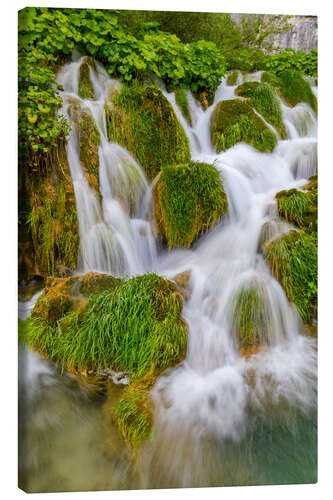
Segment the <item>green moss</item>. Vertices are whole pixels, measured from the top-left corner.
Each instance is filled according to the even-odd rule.
[[[18,320],[18,344],[25,343],[27,339],[26,338],[27,333],[26,329],[26,325],[27,321],[25,320],[21,320],[19,317]]]
[[[156,376],[149,373],[145,377],[133,382],[124,390],[120,400],[111,410],[114,414],[119,430],[125,441],[131,448],[136,449],[147,439],[150,437],[152,425],[152,416],[149,405],[149,391],[156,379]]]
[[[28,334],[30,344],[51,359],[62,364],[66,368],[73,370],[105,368],[130,372],[131,380],[141,377],[151,370],[162,370],[177,363],[186,356],[187,328],[181,317],[182,301],[173,283],[153,274],[148,274],[128,280],[113,281],[111,288],[90,294],[83,310],[73,310],[71,296],[65,291],[72,290],[73,280],[69,279],[65,282],[56,281],[48,290],[47,295],[38,299],[29,321]]]
[[[161,169],[169,165],[183,163],[190,160],[190,153],[189,144],[183,129],[177,119],[172,107],[158,88],[152,85],[145,87],[136,84],[129,86],[124,85],[119,93],[113,96],[112,103],[105,106],[108,135],[109,141],[114,141],[125,147],[134,155],[145,171],[149,180],[154,179]]]
[[[255,90],[259,85],[259,82],[255,82],[249,81],[251,82],[245,82],[236,87],[235,92],[236,95],[247,98],[252,97]]]
[[[95,69],[95,64],[92,58],[85,58],[80,66],[79,72],[79,76],[78,93],[81,98],[88,99],[94,99],[95,97],[93,86],[90,79],[90,68]]]
[[[226,83],[227,83],[227,85],[233,86],[237,84],[239,73],[238,71],[234,71],[228,75]]]
[[[269,343],[268,333],[269,327],[268,320],[268,316],[266,313],[267,305],[265,299],[257,288],[249,286],[238,291],[233,299],[233,312],[234,312],[232,320],[238,346],[242,349],[247,349],[250,347],[257,346]]]
[[[75,103],[69,106],[68,112],[74,124],[78,138],[80,149],[80,161],[90,186],[97,192],[99,191],[99,160],[98,149],[101,137],[93,117],[90,111],[85,109],[81,109],[79,105]]]
[[[79,242],[77,215],[73,185],[70,173],[65,150],[61,148],[55,152],[52,169],[48,169],[40,174],[26,177],[25,192],[29,205],[24,223],[31,242],[28,248],[20,252],[24,259],[28,279],[38,276],[57,275],[59,266],[75,269],[77,261]]]
[[[284,101],[290,106],[294,107],[297,103],[306,102],[317,114],[317,99],[312,91],[310,83],[306,80],[298,73],[292,70],[288,70],[280,73],[279,75],[273,75],[267,72],[263,72],[261,81],[266,82],[276,87]]]
[[[265,249],[266,258],[270,265],[273,273],[285,290],[286,294],[290,301],[294,302],[301,316],[306,323],[311,323],[317,306],[317,238],[316,233],[308,234],[303,231],[293,230],[279,238],[272,241]]]
[[[192,126],[192,120],[189,106],[187,98],[186,92],[184,89],[180,88],[174,91],[176,102],[182,113],[185,119],[186,119],[190,126]]]
[[[189,162],[188,164],[164,168],[156,184],[154,192],[156,217],[160,232],[168,241],[169,249],[173,246],[184,247],[189,247],[196,237],[205,232],[208,228],[213,226],[218,219],[226,213],[228,206],[227,198],[223,188],[219,173],[212,165],[203,163]]]
[[[256,114],[248,103],[241,99],[233,99],[219,102],[215,108],[211,120],[211,139],[213,144],[216,148],[217,152],[225,151],[239,142],[245,142],[252,145],[261,152],[272,151],[277,143],[277,139],[275,135],[267,126],[261,118]]]
[[[279,215],[288,222],[308,231],[308,232],[317,231],[317,176],[313,176],[311,184],[308,186],[308,191],[304,192],[296,189],[286,190],[280,192],[276,194]]]
[[[273,87],[266,83],[248,82],[239,86],[235,89],[236,94],[249,99],[249,104],[259,113],[260,113],[265,120],[275,127],[283,140],[286,136],[285,129],[282,118],[282,112],[280,102]]]

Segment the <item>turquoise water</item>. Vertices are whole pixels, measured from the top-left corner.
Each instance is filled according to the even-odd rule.
[[[149,445],[143,452],[143,465],[137,465],[131,458],[115,427],[105,416],[105,410],[117,397],[122,389],[110,382],[107,388],[66,373],[61,375],[50,363],[43,361],[36,353],[32,362],[35,371],[31,374],[32,369],[27,370],[26,351],[21,351],[20,403],[19,434],[20,439],[19,460],[19,486],[27,492],[49,492],[179,487],[184,485],[179,482],[182,472],[178,478],[168,475],[160,460],[145,461],[149,453]],[[291,415],[290,422],[263,421],[258,417],[249,417],[248,432],[240,442],[229,441],[205,440],[202,444],[202,468],[195,481],[185,486],[224,486],[314,483],[317,479],[317,419],[315,413],[307,416]],[[178,443],[170,443],[176,457]],[[184,456],[184,472],[191,464]]]

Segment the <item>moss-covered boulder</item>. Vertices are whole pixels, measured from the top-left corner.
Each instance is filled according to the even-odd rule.
[[[93,117],[89,109],[80,107],[78,103],[75,102],[68,107],[68,112],[73,124],[73,127],[77,136],[80,149],[80,159],[83,170],[90,186],[95,192],[99,193],[99,160],[98,149],[101,137]]]
[[[130,384],[124,391],[117,405],[109,409],[114,414],[120,431],[128,444],[135,448],[149,435],[152,421],[148,401],[148,393],[160,373],[167,368],[175,365],[185,358],[187,345],[187,327],[181,315],[183,303],[174,283],[154,274],[148,274],[130,279],[120,279],[97,273],[90,273],[66,278],[52,278],[47,280],[45,288],[38,300],[26,325],[26,335],[29,345],[48,358],[61,364],[65,368],[77,372],[89,372],[107,368],[116,371],[127,372]]]
[[[79,69],[79,74],[78,93],[81,98],[90,99],[94,99],[95,95],[92,83],[90,79],[90,72],[91,68],[94,72],[96,69],[95,62],[91,57],[86,57],[82,62]]]
[[[36,277],[45,277],[49,275],[59,275],[63,267],[76,269],[79,244],[78,227],[74,190],[64,144],[60,144],[51,153],[48,161],[42,168],[32,172],[24,165],[19,165],[19,257],[18,261],[19,273],[19,280],[28,281]]]
[[[271,267],[273,273],[284,289],[289,300],[295,304],[299,312],[305,323],[311,323],[314,317],[317,306],[317,237],[316,233],[309,234],[304,231],[299,231],[293,230],[288,233],[270,242],[265,246],[264,251],[267,261]]]
[[[287,105],[294,107],[297,103],[306,102],[317,114],[317,97],[313,94],[310,83],[306,80],[298,73],[291,70],[287,70],[277,75],[267,72],[262,73],[261,81],[268,83],[277,88],[280,95]]]
[[[284,219],[289,223],[293,224],[309,232],[317,231],[317,220],[318,216],[317,209],[317,174],[309,179],[310,183],[303,187],[303,190],[294,189],[279,191],[276,195],[279,216]]]
[[[262,152],[269,152],[273,150],[277,142],[276,136],[245,100],[241,99],[234,99],[221,101],[217,104],[211,118],[211,139],[213,144],[218,152],[227,150],[239,142],[245,142],[252,145],[258,150]]]
[[[238,81],[239,73],[238,71],[232,71],[228,76],[226,81],[227,85],[231,86],[235,86],[236,85]]]
[[[116,142],[128,149],[143,167],[149,180],[154,179],[161,169],[167,166],[186,162],[190,160],[190,150],[188,140],[169,102],[163,95],[159,88],[153,85],[145,87],[134,84],[130,86],[123,85],[120,91],[113,94],[111,100],[106,103],[105,107],[108,136],[109,140]]]
[[[238,86],[234,92],[238,95],[247,98],[250,105],[268,122],[276,129],[282,139],[286,138],[286,133],[282,118],[282,112],[280,102],[276,92],[273,87],[266,83],[252,82],[247,82]]]
[[[176,102],[184,117],[190,126],[192,126],[192,119],[186,93],[186,90],[182,89],[183,88],[179,88],[174,91],[175,97]]]
[[[189,247],[194,240],[215,224],[218,219],[226,213],[228,206],[228,202],[219,173],[214,166],[204,163],[190,162],[186,164],[166,168],[161,172],[154,189],[155,211],[159,233],[167,241],[169,248],[174,246],[181,247]]]

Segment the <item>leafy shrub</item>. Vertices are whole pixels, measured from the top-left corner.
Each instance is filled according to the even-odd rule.
[[[189,247],[196,237],[205,232],[209,227],[213,226],[218,219],[226,213],[228,206],[227,198],[223,188],[219,173],[214,166],[204,163],[190,162],[187,164],[165,168],[161,173],[154,190],[157,222],[162,235],[166,237],[169,246]]]
[[[211,120],[211,139],[213,144],[218,152],[227,150],[238,142],[245,142],[250,144],[260,151],[272,151],[277,142],[276,136],[267,126],[260,117],[256,114],[248,103],[240,99],[233,99],[219,102],[215,108]]]
[[[289,48],[273,55],[267,55],[265,61],[265,69],[271,73],[280,74],[288,70],[292,70],[308,76],[317,77],[318,55],[317,50],[311,50],[308,54],[301,50],[296,51]]]

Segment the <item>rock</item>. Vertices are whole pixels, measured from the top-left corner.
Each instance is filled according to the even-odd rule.
[[[173,277],[173,281],[175,281],[176,285],[176,287],[179,292],[185,300],[189,300],[191,297],[191,290],[189,289],[189,285],[192,271],[191,270],[187,270],[180,273]]]
[[[227,150],[239,142],[245,142],[253,146],[261,152],[272,151],[277,143],[276,135],[271,131],[260,117],[255,113],[250,105],[243,99],[239,99],[224,100],[219,102],[215,108],[211,118],[211,139],[213,144],[218,152]]]

